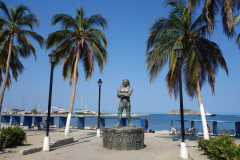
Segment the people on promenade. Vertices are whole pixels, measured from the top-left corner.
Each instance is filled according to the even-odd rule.
[[[145,130],[146,128],[145,132],[147,132],[148,128],[148,121],[145,117]]]
[[[193,134],[194,130],[194,126],[193,128],[190,128],[188,132],[190,133],[188,134]]]
[[[211,133],[211,129],[212,129],[210,125],[208,124],[207,123],[208,132]]]

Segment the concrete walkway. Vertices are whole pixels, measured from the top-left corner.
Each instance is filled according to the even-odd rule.
[[[169,131],[157,131],[154,133],[145,133],[145,142],[146,148],[139,150],[113,150],[107,149],[102,147],[102,138],[96,138],[96,130],[84,130],[70,129],[70,136],[73,137],[75,142],[70,144],[61,146],[54,148],[49,152],[39,152],[26,155],[21,155],[20,152],[22,150],[39,147],[43,146],[43,142],[46,132],[42,131],[34,130],[26,130],[27,134],[27,142],[22,146],[16,146],[18,147],[4,149],[4,150],[0,155],[1,160],[5,159],[22,160],[40,160],[44,159],[59,160],[74,160],[78,159],[89,160],[123,160],[139,160],[143,159],[158,160],[180,160],[180,151],[181,135],[169,135]],[[190,157],[189,159],[200,160],[206,160],[209,158],[205,155],[202,155],[203,152],[198,149],[197,146],[196,137],[186,136],[186,144]],[[50,129],[50,142],[65,139],[64,133],[64,129]]]

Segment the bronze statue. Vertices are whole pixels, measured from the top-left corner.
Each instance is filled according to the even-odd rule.
[[[131,127],[135,126],[131,123],[131,117],[130,112],[131,110],[130,97],[133,91],[134,90],[130,87],[130,83],[128,79],[124,79],[121,86],[120,87],[117,91],[117,94],[118,98],[121,98],[119,105],[118,112],[118,122],[116,126],[121,126],[120,122],[122,118],[122,113],[125,107],[126,111],[126,117],[128,121],[128,125],[126,126]]]

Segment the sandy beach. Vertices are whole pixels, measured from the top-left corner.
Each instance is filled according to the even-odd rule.
[[[38,152],[26,155],[21,155],[19,151],[38,147],[42,147],[44,138],[46,134],[46,131],[28,130],[25,126],[25,130],[27,134],[27,141],[24,145],[11,148],[5,148],[0,155],[0,159],[7,159],[30,160],[34,159],[39,160],[45,159],[60,160],[71,160],[75,159],[98,160],[104,160],[108,159],[112,160],[123,160],[121,159],[130,160],[148,159],[155,160],[159,159],[168,160],[176,160],[180,159],[180,151],[181,135],[169,135],[169,131],[157,131],[154,133],[144,133],[145,138],[144,142],[145,144],[145,148],[140,150],[115,150],[107,149],[102,147],[102,138],[96,138],[96,130],[84,130],[70,129],[70,136],[73,137],[75,142],[55,148],[51,148],[51,152]],[[202,155],[203,152],[197,148],[197,143],[196,141],[197,137],[191,136],[186,136],[186,143],[187,149],[189,153],[189,159],[200,160],[205,160],[209,158],[205,155]],[[50,137],[50,142],[52,142],[66,138],[64,135],[64,129],[59,129],[51,128],[49,133]],[[235,138],[237,143],[240,144],[240,138]]]

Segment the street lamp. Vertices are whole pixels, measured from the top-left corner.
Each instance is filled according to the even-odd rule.
[[[47,124],[46,135],[44,141],[43,147],[43,151],[48,151],[49,153],[50,149],[50,141],[49,132],[50,116],[51,101],[52,93],[52,87],[53,75],[54,63],[56,59],[56,55],[54,50],[50,53],[52,54],[47,55],[49,56],[49,61],[51,64],[50,80],[49,92],[48,107],[48,111]]]
[[[102,82],[100,78],[98,82],[99,90],[99,100],[98,113],[98,122],[97,133],[97,137],[101,138],[100,137],[100,102],[101,92],[101,88]]]
[[[185,133],[184,124],[183,107],[183,103],[182,90],[182,86],[181,69],[181,60],[183,49],[180,44],[178,44],[175,50],[176,55],[178,60],[179,78],[179,82],[180,96],[180,106],[181,120],[181,124],[182,140],[181,144],[180,157],[183,159],[188,159],[188,154],[185,142]]]

